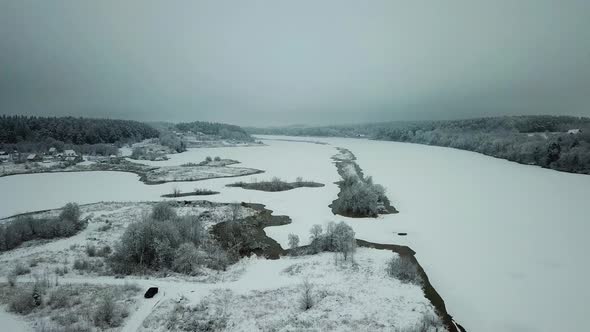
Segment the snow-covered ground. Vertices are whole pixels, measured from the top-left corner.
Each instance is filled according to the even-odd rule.
[[[168,161],[143,163],[153,165],[177,165],[204,160],[207,155],[238,160],[242,166],[265,170],[264,174],[241,177],[148,186],[139,182],[134,174],[110,172],[43,174],[22,175],[0,178],[0,216],[40,209],[56,208],[70,201],[80,202],[156,200],[176,187],[185,193],[197,187],[221,192],[205,199],[223,202],[241,201],[263,203],[276,214],[290,215],[293,224],[267,228],[265,232],[286,247],[288,233],[296,233],[306,243],[311,225],[343,220],[353,226],[358,238],[376,242],[405,244],[414,249],[431,282],[445,300],[449,312],[470,331],[580,331],[587,328],[586,317],[590,312],[587,301],[590,297],[590,287],[585,282],[590,272],[590,261],[586,256],[590,246],[585,238],[590,228],[587,204],[590,193],[590,177],[553,171],[509,162],[466,151],[412,144],[337,138],[309,138],[330,143],[326,145],[270,140],[264,141],[268,146],[227,148],[192,149],[184,153],[171,155]],[[339,177],[330,157],[338,152],[335,147],[348,148],[355,154],[364,173],[387,188],[389,198],[400,213],[373,219],[352,219],[333,215],[328,206],[336,197],[339,188],[333,184]],[[270,179],[275,176],[291,182],[297,177],[326,184],[323,188],[303,188],[282,192],[264,192],[224,187],[237,180]],[[406,237],[396,236],[393,232],[408,232]]]

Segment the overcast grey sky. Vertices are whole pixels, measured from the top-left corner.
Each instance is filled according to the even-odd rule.
[[[249,125],[273,125],[298,123],[321,124],[393,120],[441,119],[511,114],[565,114],[590,116],[590,0],[516,0],[348,1],[344,0],[250,1],[163,1],[1,0],[0,5],[0,114],[73,115],[175,121],[197,120],[218,121]]]

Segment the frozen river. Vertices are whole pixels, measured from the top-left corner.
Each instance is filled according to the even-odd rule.
[[[587,328],[586,318],[590,313],[590,288],[585,282],[590,273],[590,244],[585,237],[590,229],[590,176],[568,174],[513,163],[465,151],[411,144],[336,138],[317,138],[331,145],[268,140],[264,147],[197,149],[171,156],[170,160],[151,164],[170,165],[201,161],[207,156],[237,159],[241,166],[262,169],[267,173],[244,177],[145,186],[135,174],[112,172],[65,173],[24,175],[0,178],[0,217],[27,211],[60,207],[70,201],[78,202],[155,200],[175,187],[190,192],[196,187],[220,191],[221,195],[207,196],[202,199],[227,202],[240,201],[264,203],[277,214],[287,214],[294,220],[291,225],[267,228],[267,233],[285,246],[289,232],[298,234],[305,243],[311,225],[344,220],[353,226],[358,238],[376,242],[406,244],[413,248],[435,287],[445,300],[449,312],[470,331],[581,331]],[[348,148],[355,154],[364,173],[387,188],[390,199],[400,213],[376,219],[349,219],[333,215],[327,205],[336,197],[338,175],[330,157],[336,153],[335,146]],[[298,176],[327,184],[322,188],[302,188],[279,193],[271,193],[224,187],[229,183],[252,178],[269,179],[275,176],[292,181]],[[400,231],[409,233],[406,237],[394,236]]]

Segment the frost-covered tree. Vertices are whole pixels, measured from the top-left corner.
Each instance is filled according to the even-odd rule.
[[[316,224],[312,226],[312,227],[310,230],[310,240],[313,241],[321,237],[323,231],[321,225]]]
[[[342,253],[343,257],[345,261],[351,258],[356,248],[355,232],[349,225],[343,222],[339,222],[334,229],[335,249],[337,252]]]
[[[176,214],[174,210],[168,202],[162,201],[164,202],[160,202],[155,205],[152,211],[151,217],[156,220],[161,221],[167,220],[171,220],[176,217]]]
[[[176,251],[174,260],[172,266],[173,270],[180,273],[191,274],[196,272],[200,264],[200,257],[199,252],[194,244],[190,242],[186,242],[181,244]]]
[[[296,249],[299,245],[299,241],[300,243],[299,237],[296,235],[291,233],[291,234],[288,235],[289,248],[292,249]]]
[[[415,263],[411,261],[409,257],[404,255],[399,255],[396,257],[392,257],[387,263],[386,271],[388,275],[397,279],[403,282],[418,284],[421,283],[422,280]]]
[[[63,207],[59,217],[61,221],[65,220],[70,221],[77,223],[79,221],[81,213],[80,210],[79,206],[75,203],[68,203]]]

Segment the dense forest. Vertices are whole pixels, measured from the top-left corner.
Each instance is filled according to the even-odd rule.
[[[253,139],[245,130],[238,126],[234,125],[218,123],[195,121],[197,122],[183,123],[179,123],[175,125],[175,128],[180,131],[186,132],[188,131],[192,132],[196,134],[200,133],[208,135],[213,135],[218,136],[225,139],[230,139],[242,141],[253,141]]]
[[[148,125],[140,122],[127,120],[98,119],[67,117],[46,117],[24,116],[8,116],[4,115],[0,117],[0,143],[16,143],[24,141],[38,142],[49,138],[66,143],[70,143],[78,145],[84,144],[113,143],[128,139],[139,140],[149,138],[158,137],[159,132],[155,129]]]
[[[249,132],[255,134],[265,134],[303,136],[364,137],[374,139],[416,143],[456,148],[472,151],[525,164],[530,164],[563,171],[590,174],[590,118],[563,116],[510,116],[447,121],[393,122],[344,126],[270,128],[248,128]]]
[[[112,153],[114,143],[133,142],[148,138],[158,137],[159,132],[150,126],[140,122],[124,120],[77,118],[73,117],[47,117],[25,116],[11,116],[1,115],[0,120],[0,149],[11,150],[15,149],[21,152],[30,152],[46,150],[50,147],[55,147],[59,150],[76,147],[77,151],[84,153],[93,152],[100,154]]]

